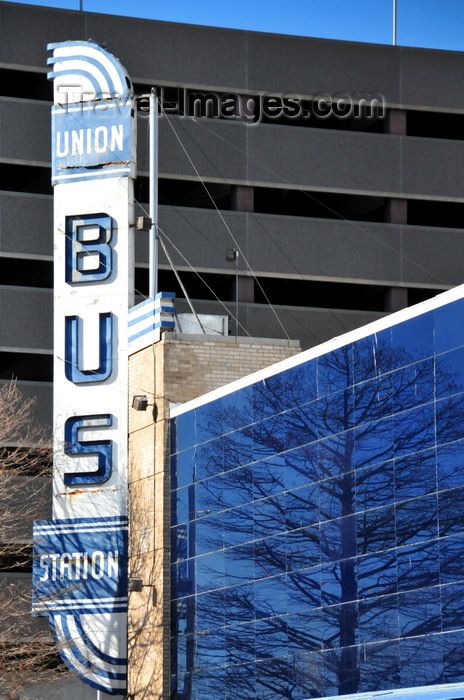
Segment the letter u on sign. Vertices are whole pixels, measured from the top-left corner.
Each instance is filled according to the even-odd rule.
[[[80,328],[82,321],[79,316],[69,316],[65,317],[65,375],[67,379],[75,384],[79,384],[104,381],[110,377],[113,368],[112,355],[113,333],[113,314],[109,313],[101,313],[99,316],[99,367],[92,369],[79,369],[80,362],[79,353],[79,338]]]

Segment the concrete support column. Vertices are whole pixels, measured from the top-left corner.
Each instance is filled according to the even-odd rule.
[[[407,199],[391,198],[386,201],[385,219],[386,223],[404,224],[405,225],[407,224],[408,204]]]
[[[407,307],[408,303],[408,292],[407,288],[401,287],[391,287],[387,289],[385,296],[385,311],[390,312],[395,312]]]
[[[253,277],[243,276],[239,275],[238,280],[238,301],[246,303],[254,303],[254,281]],[[236,290],[235,279],[233,285],[233,300],[235,301],[236,294]]]
[[[397,135],[406,135],[407,131],[407,113],[405,110],[395,109],[390,109],[387,114],[385,125],[385,132],[390,134]]]
[[[233,184],[231,192],[231,208],[233,211],[254,212],[254,188],[250,186],[234,185]]]

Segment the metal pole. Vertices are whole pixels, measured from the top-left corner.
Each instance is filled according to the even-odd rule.
[[[149,238],[149,297],[154,298],[158,291],[158,102],[154,89],[152,89],[149,100],[149,130],[150,134],[149,143],[150,154],[149,163],[149,213],[151,224]]]
[[[397,44],[397,0],[393,0],[393,45],[396,46]]]

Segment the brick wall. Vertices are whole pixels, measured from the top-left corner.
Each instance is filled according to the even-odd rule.
[[[137,412],[129,406],[129,515],[130,521],[129,576],[142,579],[143,589],[129,594],[129,697],[137,700],[170,700],[170,580],[169,575],[170,551],[169,409],[171,403],[185,402],[299,352],[299,344],[293,341],[184,335],[171,333],[163,336],[161,341],[132,355],[129,360],[129,403],[135,394],[146,395],[150,404],[156,403],[156,415],[151,405],[146,412]]]

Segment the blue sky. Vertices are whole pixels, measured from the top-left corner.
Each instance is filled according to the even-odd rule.
[[[383,43],[392,43],[392,14],[393,0],[247,0],[129,0],[82,0],[84,9],[88,11],[181,22],[272,32],[339,39]],[[397,0],[398,25],[397,44],[464,51],[464,0]],[[72,9],[79,9],[80,0],[44,0],[35,4]]]

